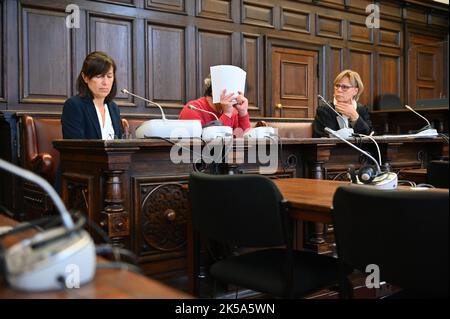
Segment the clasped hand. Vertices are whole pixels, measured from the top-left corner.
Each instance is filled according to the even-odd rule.
[[[223,114],[227,115],[227,116],[231,117],[233,113],[233,107],[238,111],[239,116],[245,116],[248,112],[248,99],[244,96],[242,92],[239,91],[237,96],[233,93],[226,94],[226,89],[224,89],[221,94],[220,99],[220,106],[221,104]]]
[[[336,111],[343,115],[344,116],[348,117],[352,122],[356,121],[358,119],[359,115],[354,107],[352,103],[348,103],[344,102],[336,101],[335,107]]]

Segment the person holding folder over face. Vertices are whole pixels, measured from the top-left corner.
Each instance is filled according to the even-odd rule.
[[[337,116],[335,112],[327,105],[319,105],[316,114],[313,125],[314,128],[313,137],[328,137],[328,133],[325,130],[325,126],[335,131],[345,127],[351,127],[357,133],[369,135],[372,130],[372,126],[367,108],[357,102],[363,91],[364,87],[360,76],[357,72],[350,70],[344,70],[338,75],[334,81],[334,98],[332,103],[328,103],[342,116]]]
[[[116,71],[116,65],[113,59],[103,52],[96,51],[89,54],[85,59],[80,73],[77,80],[77,87],[78,95],[70,97],[64,104],[61,118],[63,139],[102,139],[104,140],[118,138],[122,138],[122,132],[120,118],[120,110],[113,100],[117,91],[117,87],[115,75]]]
[[[244,132],[251,127],[248,111],[248,101],[243,92],[242,91],[232,92],[228,92],[225,88],[221,88],[216,98],[218,100],[216,104],[213,100],[213,86],[210,73],[204,80],[205,88],[203,97],[189,102],[184,106],[179,115],[179,119],[184,119],[189,120],[196,119],[200,120],[203,127],[208,126],[208,124],[218,125],[217,120],[221,122],[219,125],[223,125],[231,127],[234,129],[240,128]]]

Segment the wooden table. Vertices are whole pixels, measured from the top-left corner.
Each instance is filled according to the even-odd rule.
[[[169,287],[157,281],[127,270],[111,269],[97,269],[94,280],[93,281],[78,288],[71,289],[67,289],[63,291],[58,291],[31,293],[19,291],[6,287],[4,283],[0,282],[0,298],[13,299],[88,299],[106,299],[110,298],[141,299],[170,299],[191,298],[193,297],[183,292]],[[32,235],[33,231],[28,231],[20,235],[7,237],[2,240],[2,244],[9,246],[22,239]],[[5,216],[0,214],[0,226],[14,226],[17,222]],[[97,263],[104,263],[108,261],[98,256]]]
[[[399,179],[411,181],[415,182],[416,184],[425,183],[427,182],[427,169],[425,168],[419,168],[417,169],[404,169],[399,172]]]

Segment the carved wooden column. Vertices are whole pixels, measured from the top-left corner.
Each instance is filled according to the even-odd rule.
[[[124,201],[122,195],[122,180],[121,176],[124,171],[118,170],[114,170],[112,171],[105,171],[106,178],[105,182],[104,203],[105,205],[104,209],[101,213],[101,218],[100,225],[107,233],[113,245],[124,247],[124,237],[129,236],[129,215],[123,204]]]
[[[331,151],[337,144],[318,144],[316,147],[316,151],[313,158],[310,159],[311,161],[310,177],[314,179],[325,179],[324,172],[324,164],[330,159]],[[305,246],[315,251],[320,252],[326,252],[331,251],[325,241],[325,230],[326,226],[322,223],[307,223],[311,226],[309,228],[311,235],[307,242]]]

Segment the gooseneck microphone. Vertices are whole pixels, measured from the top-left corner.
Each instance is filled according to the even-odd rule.
[[[390,172],[382,172],[378,163],[373,156],[372,156],[367,152],[361,149],[348,141],[337,134],[337,132],[327,127],[326,126],[325,131],[341,140],[349,145],[372,160],[376,167],[376,171],[374,176],[370,176],[370,171],[364,170],[360,176],[360,178],[363,180],[356,184],[361,184],[370,185],[380,189],[385,189],[385,190],[397,188],[398,179],[397,174]]]
[[[416,133],[417,135],[436,136],[438,135],[437,130],[432,128],[431,125],[431,124],[428,119],[427,119],[416,111],[411,107],[405,104],[405,108],[411,111],[426,121],[427,125],[421,129]]]
[[[92,280],[95,274],[96,262],[95,246],[91,237],[78,221],[76,226],[61,199],[53,188],[46,180],[32,172],[0,159],[0,168],[14,175],[21,177],[38,185],[49,195],[59,212],[63,225],[38,232],[32,236],[14,244],[3,251],[0,255],[1,272],[3,272],[8,283],[13,288],[26,291],[43,291],[77,287]],[[8,236],[25,230],[39,223],[31,223],[27,224],[20,224],[0,236]],[[71,283],[73,272],[69,271],[75,271],[79,276],[75,278],[76,282]]]
[[[219,121],[219,119],[215,113],[201,109],[198,108],[192,105],[188,105],[188,108],[192,110],[196,110],[202,112],[212,115],[216,118],[217,121]]]
[[[124,87],[121,91],[122,93],[130,95],[147,102],[153,105],[158,107],[160,109],[162,117],[162,120],[166,120],[165,114],[161,106],[157,103],[145,98],[130,92],[126,89]]]
[[[328,107],[335,113],[336,113],[339,118],[341,118],[343,123],[345,127],[340,129],[337,131],[333,131],[334,133],[338,135],[342,138],[351,138],[354,133],[354,132],[353,128],[349,128],[347,122],[347,120],[338,112],[320,95],[318,95],[319,99]]]
[[[57,209],[60,213],[62,221],[65,227],[70,230],[75,228],[75,226],[72,219],[60,197],[58,195],[52,186],[44,179],[42,177],[24,169],[14,165],[0,158],[0,168],[11,173],[12,174],[23,178],[40,186],[50,197],[55,205]]]

